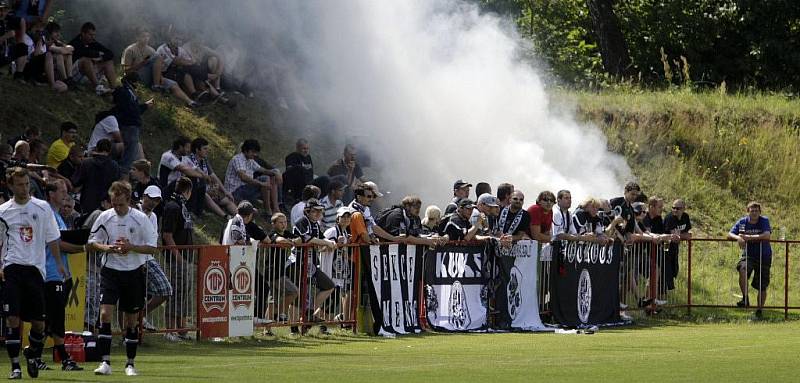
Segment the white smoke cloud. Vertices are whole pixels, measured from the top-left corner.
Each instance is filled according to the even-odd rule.
[[[170,23],[213,46],[218,44],[250,56],[239,64],[254,66],[252,73],[278,74],[281,90],[301,94],[313,114],[309,119],[333,126],[337,149],[349,137],[364,137],[377,172],[372,173],[383,188],[395,191],[391,199],[399,199],[398,193],[418,193],[425,203],[445,204],[449,199],[453,182],[460,178],[472,183],[487,181],[495,188],[500,182],[511,182],[526,194],[529,205],[541,190],[571,189],[575,200],[589,195],[609,197],[621,194],[621,184],[632,175],[623,158],[608,151],[605,138],[598,128],[577,123],[562,107],[551,106],[541,78],[531,66],[518,58],[521,41],[509,20],[481,13],[475,5],[457,0],[346,0],[279,1],[243,0],[231,2],[192,0],[117,2],[78,0],[81,11],[99,20],[119,20],[111,25],[98,21],[100,29],[129,30],[146,20],[163,28]],[[323,173],[327,166],[318,160],[317,173]],[[327,157],[315,152],[315,158]]]
[[[304,78],[310,90],[305,96],[347,133],[372,138],[373,159],[382,162],[380,179],[391,188],[414,191],[421,195],[424,203],[446,203],[453,181],[462,178],[472,183],[486,181],[495,187],[502,182],[510,182],[525,192],[530,204],[541,190],[571,189],[575,198],[590,195],[609,197],[620,194],[622,183],[631,172],[622,158],[607,151],[605,138],[599,128],[578,124],[571,117],[556,113],[550,104],[540,77],[530,65],[518,60],[519,37],[498,17],[479,13],[477,7],[453,0],[366,1],[322,2],[300,7],[312,15],[306,22],[313,25],[312,34],[297,35],[308,65]]]

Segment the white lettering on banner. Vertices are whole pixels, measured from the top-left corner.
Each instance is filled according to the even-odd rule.
[[[204,323],[218,323],[225,322],[229,319],[226,317],[206,317],[202,319],[203,324]]]
[[[452,252],[448,253],[436,253],[437,261],[436,278],[475,278],[481,276],[481,255],[478,253],[474,254]],[[467,264],[468,257],[472,258],[475,264],[476,270]]]
[[[564,241],[565,251],[565,255],[568,263],[607,264],[611,264],[613,257],[613,247],[610,245],[603,245],[595,243],[588,243],[568,241]]]
[[[418,325],[418,321],[416,313],[415,307],[417,307],[417,300],[411,301],[405,301],[405,327],[415,327]]]

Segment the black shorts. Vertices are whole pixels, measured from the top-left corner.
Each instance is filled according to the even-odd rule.
[[[119,309],[126,313],[137,313],[144,308],[146,293],[146,268],[143,266],[136,269],[128,271],[122,271],[111,269],[104,266],[101,270],[101,290],[100,303],[104,305],[115,305],[119,304]]]
[[[34,266],[26,266],[13,264],[9,264],[3,269],[5,280],[2,290],[3,294],[3,311],[6,318],[11,316],[15,317],[19,317],[24,321],[44,321],[46,317],[44,280],[39,270]]]
[[[69,295],[72,289],[73,283],[72,279],[68,279],[64,282],[57,281],[45,282],[46,329],[46,334],[57,336],[63,338],[65,334],[65,323],[66,317],[65,312]]]
[[[762,262],[757,259],[745,257],[741,257],[735,269],[740,272],[742,268],[746,268],[748,278],[752,277],[751,285],[755,290],[765,291],[770,283],[770,276],[771,262]]]
[[[335,285],[331,278],[326,274],[317,266],[315,271],[312,276],[312,280],[316,285],[318,290],[323,291],[334,289]]]
[[[23,71],[25,81],[26,80],[33,80],[42,83],[47,82],[48,80],[45,73],[45,65],[47,57],[44,53],[39,55],[34,55],[29,61],[26,65]]]

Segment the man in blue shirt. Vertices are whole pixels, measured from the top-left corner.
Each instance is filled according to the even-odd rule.
[[[65,348],[64,342],[65,330],[65,311],[69,294],[72,290],[73,282],[70,271],[67,253],[82,252],[82,246],[68,243],[60,239],[59,245],[61,250],[60,254],[54,256],[48,247],[46,251],[45,301],[46,313],[45,325],[47,334],[53,338],[54,347],[62,362],[62,371],[79,371],[84,369],[71,359]],[[67,228],[59,212],[68,196],[65,183],[61,180],[56,180],[46,185],[47,198],[60,230],[66,230]],[[61,275],[55,256],[60,256],[65,275]],[[49,369],[40,357],[37,361],[40,370]]]
[[[729,239],[736,240],[743,251],[742,257],[737,265],[737,270],[739,274],[739,284],[744,298],[736,305],[740,307],[749,307],[749,299],[747,282],[751,274],[754,276],[750,285],[758,291],[757,309],[755,314],[759,319],[762,315],[762,310],[767,294],[767,288],[770,282],[770,271],[772,251],[770,244],[771,227],[768,218],[761,215],[761,205],[757,202],[750,202],[747,206],[748,215],[743,217],[733,226],[728,234]]]

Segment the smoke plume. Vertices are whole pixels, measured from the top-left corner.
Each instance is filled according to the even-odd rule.
[[[458,0],[346,1],[147,1],[127,2],[79,2],[106,15],[137,15],[129,21],[177,25],[195,36],[204,36],[211,46],[224,45],[239,58],[235,64],[294,106],[313,115],[314,120],[329,122],[334,140],[357,136],[373,161],[373,175],[382,187],[401,193],[413,192],[422,196],[424,204],[446,204],[454,181],[461,178],[473,184],[484,180],[493,186],[508,181],[526,193],[528,205],[541,190],[571,189],[574,199],[590,195],[608,197],[621,194],[621,184],[631,173],[623,159],[607,150],[606,139],[598,128],[577,123],[571,116],[550,104],[542,80],[531,65],[519,59],[520,41],[510,21],[480,12],[477,6]],[[323,172],[326,164],[317,164],[317,173]]]

